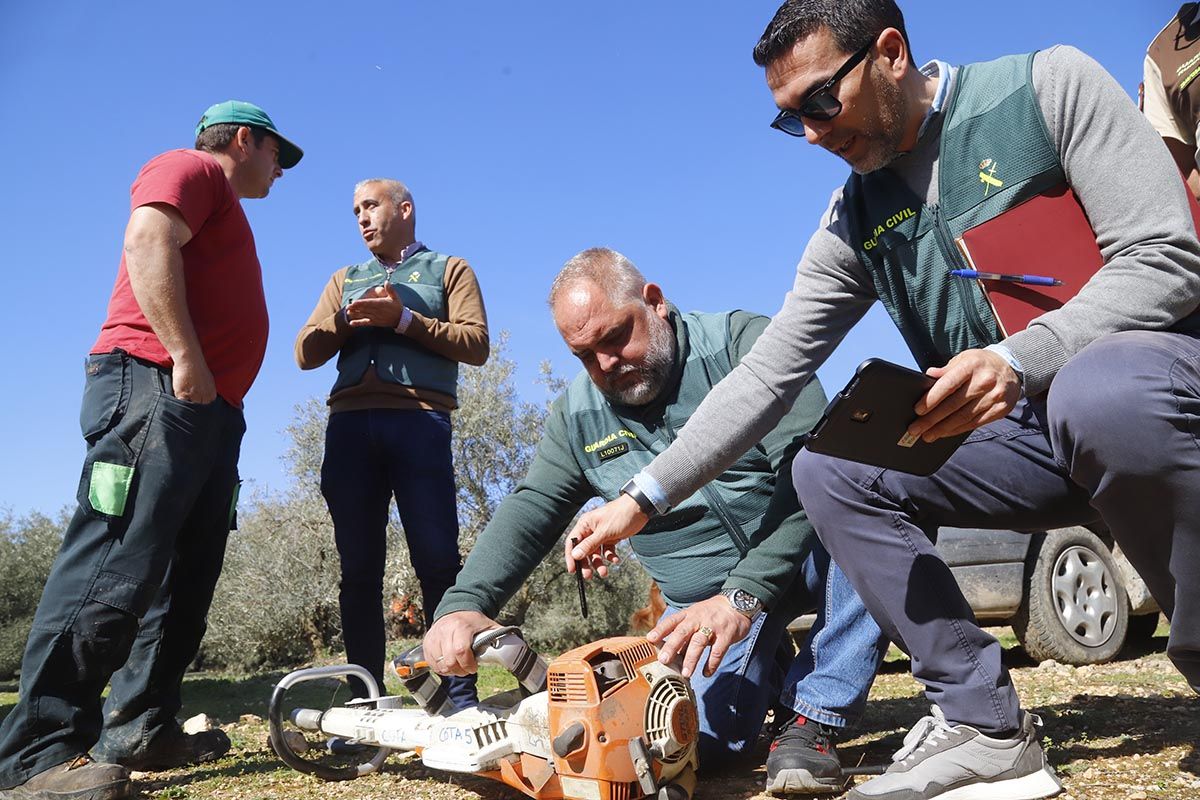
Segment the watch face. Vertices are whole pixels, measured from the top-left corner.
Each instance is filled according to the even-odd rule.
[[[743,590],[737,589],[726,594],[735,609],[741,612],[746,613],[754,612],[761,606],[761,602],[753,595]]]

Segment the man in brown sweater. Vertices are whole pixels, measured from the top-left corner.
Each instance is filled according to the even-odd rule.
[[[458,363],[483,365],[490,350],[484,303],[474,272],[464,259],[431,251],[415,238],[415,212],[411,194],[400,181],[371,178],[355,186],[353,210],[371,259],[334,272],[296,341],[295,354],[300,369],[315,369],[337,354],[338,375],[331,392],[321,487],[332,517],[341,565],[340,607],[348,661],[366,667],[382,688],[385,653],[382,589],[390,497],[395,498],[427,614],[433,612],[461,567],[451,446],[450,412],[456,408]],[[476,702],[474,679],[456,678],[448,686],[451,698],[460,707]]]

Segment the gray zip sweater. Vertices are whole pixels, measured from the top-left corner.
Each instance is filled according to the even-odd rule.
[[[1194,311],[1200,298],[1200,251],[1180,176],[1161,140],[1113,78],[1098,63],[1073,47],[1061,46],[1036,54],[1033,70],[1034,90],[1068,180],[1086,211],[1106,264],[1063,308],[1049,312],[1003,342],[1023,365],[1026,394],[1034,395],[1048,389],[1057,371],[1076,353],[1099,336],[1125,330],[1164,330]],[[715,387],[671,445],[645,469],[662,487],[672,505],[680,502],[710,480],[773,427],[792,404],[805,383],[877,299],[872,280],[848,243],[839,187],[799,263],[795,282],[779,311],[738,367]],[[888,165],[928,204],[937,203],[937,163],[942,121],[935,116],[913,150]]]

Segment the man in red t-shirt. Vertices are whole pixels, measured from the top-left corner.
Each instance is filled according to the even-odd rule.
[[[25,797],[80,800],[115,800],[132,795],[128,771],[163,769],[217,758],[229,749],[229,739],[219,730],[187,736],[176,722],[183,674],[198,649],[236,506],[238,453],[245,428],[241,402],[263,362],[268,326],[260,263],[240,199],[267,196],[274,181],[302,158],[302,151],[281,135],[265,112],[250,103],[230,101],[209,107],[197,126],[195,150],[168,151],[147,163],[134,181],[123,255],[102,331],[87,360],[80,427],[88,447],[74,515],[40,602],[23,658],[19,701],[0,727],[0,785]],[[111,691],[102,709],[101,693],[111,677]]]

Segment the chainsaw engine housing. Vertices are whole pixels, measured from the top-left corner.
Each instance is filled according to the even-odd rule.
[[[656,648],[641,637],[614,637],[568,651],[550,664],[547,677],[549,728],[555,733],[550,747],[563,796],[583,800],[626,800],[644,796],[696,769],[698,728],[696,705],[689,684],[675,669],[658,663]]]

